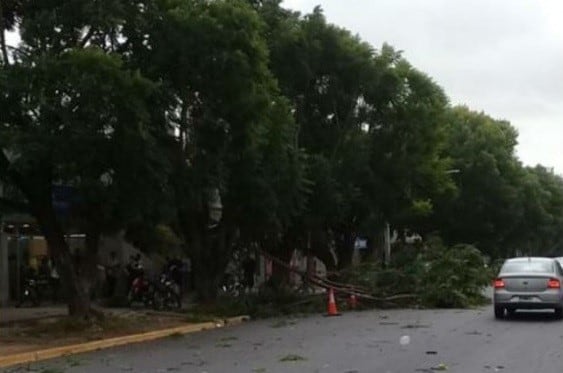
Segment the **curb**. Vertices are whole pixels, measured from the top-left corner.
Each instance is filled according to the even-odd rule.
[[[154,331],[143,333],[112,338],[78,344],[71,345],[21,353],[0,357],[0,368],[4,368],[16,365],[27,364],[33,363],[55,358],[63,357],[95,351],[126,345],[150,341],[176,335],[184,335],[212,329],[216,329],[226,326],[232,326],[237,325],[249,320],[249,316],[239,316],[215,322],[210,322],[194,324]]]

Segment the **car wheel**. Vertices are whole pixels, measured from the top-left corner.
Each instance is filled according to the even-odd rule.
[[[506,311],[507,311],[507,315],[510,317],[513,317],[515,315],[516,309],[511,309],[507,308]]]
[[[555,311],[554,314],[557,319],[561,319],[563,316],[563,308],[559,307],[557,308],[555,308],[554,311]]]
[[[504,311],[505,311],[504,307],[500,306],[495,306],[494,309],[495,318],[500,319],[502,319],[504,316]]]

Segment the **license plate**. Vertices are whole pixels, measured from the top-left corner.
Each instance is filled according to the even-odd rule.
[[[513,302],[526,302],[533,301],[533,297],[529,296],[514,296],[516,297],[512,297],[510,301]]]

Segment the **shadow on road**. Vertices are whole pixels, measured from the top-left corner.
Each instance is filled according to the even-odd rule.
[[[511,315],[507,315],[504,320],[512,322],[560,322],[561,318],[556,317],[554,313],[548,310],[543,311],[517,311]]]

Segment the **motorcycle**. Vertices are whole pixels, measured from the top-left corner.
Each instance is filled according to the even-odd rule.
[[[239,276],[232,274],[225,274],[219,289],[220,294],[230,297],[238,297],[244,294],[244,287],[243,283],[239,280]]]
[[[158,310],[159,309],[164,309],[168,310],[175,309],[181,309],[182,305],[181,298],[181,293],[179,285],[172,279],[169,273],[165,272],[159,276],[158,284],[154,296],[154,308]]]
[[[20,307],[28,303],[34,307],[38,307],[41,302],[41,294],[45,287],[48,286],[48,281],[39,278],[31,277],[25,278],[19,300],[15,307]]]
[[[128,302],[130,307],[135,303],[143,303],[145,307],[151,306],[154,302],[154,293],[155,293],[153,284],[149,280],[145,278],[144,274],[140,274],[139,276],[135,277],[131,284],[131,286],[128,295]]]

